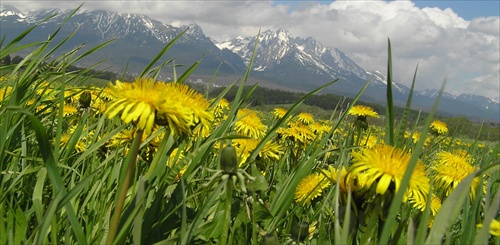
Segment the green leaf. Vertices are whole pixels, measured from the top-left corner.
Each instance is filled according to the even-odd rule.
[[[42,221],[43,215],[43,202],[42,204],[43,191],[47,173],[47,169],[43,167],[39,170],[39,171],[37,175],[37,179],[33,193],[33,209],[34,209],[38,224]]]

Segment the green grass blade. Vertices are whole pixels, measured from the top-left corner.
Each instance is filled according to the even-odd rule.
[[[394,145],[394,132],[395,134],[394,127],[394,109],[392,89],[393,76],[392,73],[392,56],[391,43],[389,38],[388,40],[388,61],[387,84],[387,90],[386,97],[387,95],[386,116],[385,120],[386,130],[386,138],[385,140],[386,144],[390,145]]]
[[[38,224],[42,222],[43,214],[43,203],[42,205],[43,191],[47,173],[47,169],[45,168],[41,168],[38,173],[37,175],[37,179],[33,193],[33,209],[34,209]]]

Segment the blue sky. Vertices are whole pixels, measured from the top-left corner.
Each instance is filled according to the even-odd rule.
[[[476,17],[500,16],[500,0],[480,0],[474,1],[452,0],[430,1],[418,0],[414,1],[415,5],[421,8],[426,7],[437,7],[442,9],[449,8],[453,9],[459,16],[467,20],[470,20]]]
[[[477,17],[481,17],[500,16],[500,0],[436,0],[432,1],[424,0],[416,0],[412,2],[419,8],[430,7],[437,7],[443,10],[447,8],[450,8],[461,17],[466,20],[470,20]],[[279,0],[274,2],[275,5],[280,4],[285,4],[290,5],[292,9],[302,3],[308,2],[308,1],[298,0]],[[309,1],[310,2],[319,2],[323,4],[328,4],[333,1]],[[363,0],[358,1],[370,1]]]

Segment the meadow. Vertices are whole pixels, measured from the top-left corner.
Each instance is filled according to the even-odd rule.
[[[500,142],[450,135],[448,125],[433,117],[439,97],[433,110],[424,117],[409,120],[411,93],[404,113],[396,118],[392,101],[392,85],[388,82],[386,112],[381,115],[372,108],[357,104],[363,88],[346,109],[336,105],[328,119],[321,119],[298,109],[305,100],[336,81],[325,84],[285,107],[276,107],[269,111],[260,111],[247,105],[256,86],[243,90],[252,68],[216,96],[198,92],[185,83],[200,62],[194,63],[170,82],[157,79],[162,68],[175,70],[174,61],[155,64],[180,36],[171,41],[134,80],[109,80],[104,87],[91,85],[90,70],[97,66],[74,71],[67,68],[102,48],[107,42],[81,53],[78,48],[56,58],[51,55],[72,36],[57,44],[52,41],[58,32],[37,43],[21,44],[22,40],[35,26],[8,43],[1,42],[0,60],[21,50],[32,50],[18,64],[2,64],[0,84],[0,162],[1,166],[0,211],[0,244],[374,244],[500,244],[499,200],[500,168]],[[390,41],[388,43],[387,80],[392,81],[392,57]],[[233,88],[237,89],[231,101],[223,97]],[[383,125],[374,125],[373,121],[382,116]]]

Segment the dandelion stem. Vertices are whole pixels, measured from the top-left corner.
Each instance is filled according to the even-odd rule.
[[[130,161],[128,165],[125,177],[116,201],[116,205],[114,211],[111,221],[108,236],[105,244],[112,244],[116,236],[120,220],[121,214],[123,209],[126,196],[131,181],[134,175],[135,166],[140,145],[143,134],[143,129],[138,129],[134,140],[132,144],[131,149],[128,160]]]
[[[232,191],[234,183],[231,183],[234,181],[230,178],[228,178],[225,182],[224,184],[226,184],[225,192],[224,208],[225,216],[223,222],[222,233],[221,237],[220,244],[227,244],[227,241],[229,233],[229,227],[231,219],[231,211]]]

